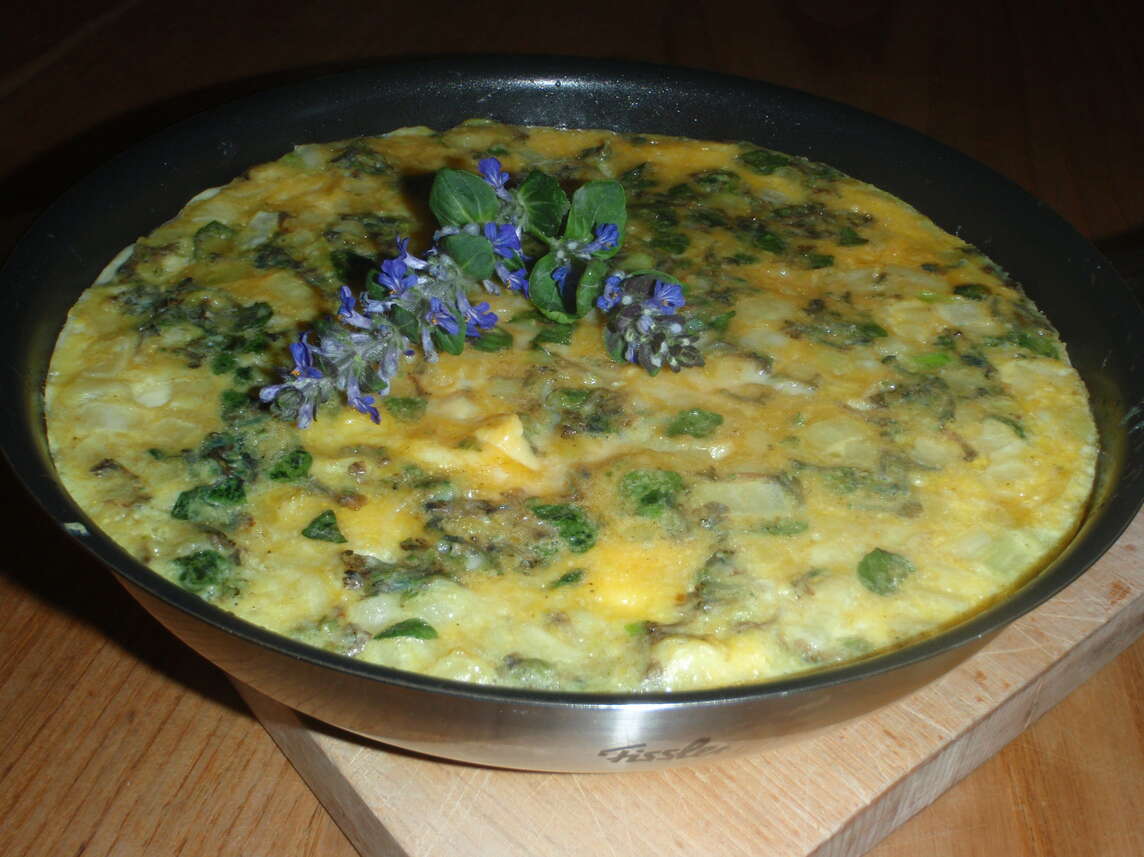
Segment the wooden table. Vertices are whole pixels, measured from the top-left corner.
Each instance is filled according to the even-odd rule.
[[[37,211],[76,178],[133,140],[190,113],[264,86],[375,60],[430,53],[549,52],[635,59],[714,69],[785,84],[844,101],[920,129],[980,159],[1031,190],[1093,239],[1129,243],[1144,223],[1144,110],[1137,93],[1144,76],[1140,13],[1130,1],[1071,5],[970,2],[930,12],[925,5],[864,0],[739,5],[662,2],[649,11],[586,3],[489,11],[470,3],[440,3],[424,9],[344,2],[270,4],[212,0],[171,8],[154,0],[60,1],[6,11],[0,68],[0,253],[5,253]],[[5,470],[0,471],[0,496],[4,497],[0,646],[0,851],[5,855],[313,855],[351,857],[353,850],[219,672],[173,639],[136,606],[107,573],[59,535]],[[1138,855],[1144,853],[1144,712],[1144,641],[1140,641],[988,763],[878,846],[872,855]]]

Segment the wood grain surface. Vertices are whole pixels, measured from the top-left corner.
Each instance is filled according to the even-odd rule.
[[[735,4],[667,1],[647,7],[616,4],[515,5],[258,2],[209,0],[178,5],[149,0],[49,0],[5,10],[0,56],[0,254],[5,253],[38,211],[81,175],[140,137],[203,108],[269,85],[357,65],[439,53],[551,53],[614,57],[707,68],[784,84],[843,101],[916,128],[973,155],[1023,185],[1092,238],[1128,247],[1144,233],[1144,53],[1140,4],[1126,0],[1091,3],[964,2],[951,6],[869,0]],[[353,850],[219,672],[164,633],[88,556],[63,539],[5,470],[0,475],[4,545],[0,597],[0,850],[5,855],[312,855],[352,857]],[[877,857],[931,855],[1058,855],[1130,857],[1144,853],[1144,713],[1144,642],[1137,643],[988,763],[870,852]]]

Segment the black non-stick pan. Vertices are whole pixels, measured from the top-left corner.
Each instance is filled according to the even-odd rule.
[[[40,217],[0,272],[0,362],[11,385],[0,428],[5,455],[36,500],[115,573],[144,606],[205,656],[261,691],[320,719],[403,747],[486,764],[553,770],[615,770],[615,748],[638,747],[642,768],[759,750],[784,736],[854,716],[917,688],[970,655],[997,631],[1074,580],[1106,550],[1134,517],[1144,496],[1144,380],[1137,343],[1144,337],[1144,315],[1128,289],[1101,255],[1063,220],[1010,182],[970,159],[913,131],[839,104],[762,83],[681,69],[571,59],[513,57],[417,62],[349,73],[276,89],[200,115],[138,144],[72,188]],[[172,216],[199,190],[225,183],[252,165],[277,158],[297,144],[382,133],[407,124],[446,128],[473,116],[513,123],[598,128],[746,141],[825,162],[908,201],[942,227],[981,249],[1012,275],[1056,325],[1088,387],[1102,445],[1092,508],[1073,540],[1049,566],[1012,597],[935,637],[861,662],[764,684],[668,695],[582,695],[472,686],[369,665],[302,645],[238,620],[154,574],[100,534],[64,491],[48,458],[40,395],[54,340],[72,303],[115,253]]]

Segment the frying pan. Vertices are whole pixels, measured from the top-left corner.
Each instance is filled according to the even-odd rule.
[[[49,515],[113,570],[136,599],[179,637],[232,675],[279,701],[327,723],[407,749],[480,764],[554,771],[642,770],[758,751],[796,734],[854,717],[918,688],[970,656],[1002,628],[1070,583],[1112,545],[1144,500],[1144,380],[1135,343],[1144,333],[1144,313],[1107,261],[1068,224],[1013,184],[983,166],[913,131],[842,105],[760,82],[675,68],[564,58],[480,58],[405,63],[322,78],[265,92],[196,116],[133,147],[74,186],[38,219],[0,272],[0,363],[17,382],[0,419],[0,441],[14,471]],[[825,162],[906,200],[946,229],[981,249],[1019,281],[1057,327],[1088,387],[1102,445],[1092,506],[1076,535],[1053,562],[1010,598],[935,636],[864,661],[762,684],[674,694],[574,694],[469,685],[371,665],[303,645],[239,620],[151,572],[99,532],[68,496],[51,466],[43,424],[41,392],[53,344],[71,304],[115,253],[175,214],[191,196],[306,142],[323,142],[417,124],[443,129],[477,115],[510,123],[598,128],[751,142]]]

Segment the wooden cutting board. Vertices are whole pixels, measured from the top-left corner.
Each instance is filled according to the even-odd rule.
[[[1001,748],[1144,632],[1144,518],[1141,514],[1109,553],[1067,590],[1009,628],[959,668],[904,699],[850,723],[758,755],[657,772],[610,774],[557,774],[505,771],[436,760],[388,748],[312,721],[246,687],[238,688],[252,709],[363,857],[563,857],[574,854],[673,857],[751,855],[837,857],[861,854]]]

